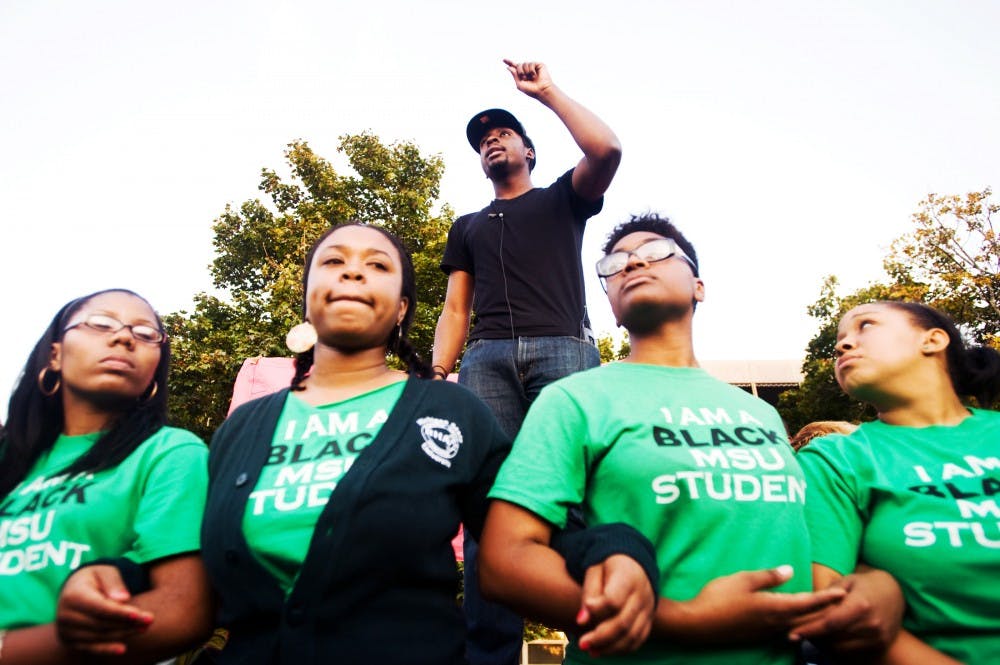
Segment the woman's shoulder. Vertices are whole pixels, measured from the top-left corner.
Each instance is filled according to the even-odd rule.
[[[992,427],[1000,426],[1000,411],[990,410],[991,409],[970,408],[973,417],[970,424]]]
[[[203,439],[196,434],[186,429],[170,426],[163,426],[144,441],[139,447],[152,449],[162,454],[181,449],[190,449],[207,454],[207,447]]]
[[[211,448],[215,448],[218,441],[223,439],[232,432],[239,432],[244,426],[255,425],[254,429],[261,429],[257,426],[259,419],[270,417],[276,421],[290,392],[288,387],[249,401],[240,405],[232,411],[218,427],[212,435]]]
[[[150,438],[159,438],[163,440],[179,444],[186,443],[198,443],[204,445],[204,441],[200,436],[189,430],[180,427],[165,425],[152,435]]]
[[[145,439],[134,449],[122,463],[124,467],[132,469],[128,473],[158,473],[165,468],[189,469],[193,466],[207,467],[209,450],[204,441],[194,433],[179,427],[163,426]]]
[[[467,388],[452,381],[411,378],[410,393],[423,395],[423,405],[448,413],[449,417],[460,418],[471,424],[477,424],[482,425],[494,422],[495,418],[491,410],[477,395]]]

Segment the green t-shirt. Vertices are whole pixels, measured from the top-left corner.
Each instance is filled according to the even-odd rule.
[[[739,571],[769,568],[784,564],[794,565],[796,576],[777,590],[791,592],[811,589],[809,544],[803,511],[805,484],[777,412],[768,404],[697,369],[618,363],[571,375],[546,387],[532,406],[489,496],[521,505],[561,528],[565,523],[569,506],[582,503],[588,525],[627,521],[655,544],[661,576],[660,596],[680,601],[691,599],[712,579]],[[792,663],[793,651],[784,640],[732,648],[709,645],[700,649],[685,648],[651,640],[633,655],[593,660],[572,645],[567,663]]]
[[[307,553],[317,521],[337,484],[359,455],[377,435],[403,391],[406,381],[400,381],[341,402],[319,406],[309,405],[293,393],[289,393],[274,433],[270,453],[253,492],[250,494],[243,520],[243,530],[249,546],[254,555],[275,578],[286,593],[290,592]]]
[[[955,426],[903,427],[877,422],[865,423],[852,434],[829,436],[813,441],[798,454],[811,487],[807,512],[815,561],[846,575],[852,571],[859,560],[891,573],[901,585],[908,605],[904,626],[932,646],[968,664],[1000,663],[1000,414],[991,411],[973,410],[971,416]]]
[[[70,572],[86,562],[105,557],[127,557],[138,563],[147,563],[168,556],[198,550],[201,524],[207,489],[207,446],[192,433],[166,426],[147,439],[117,467],[96,473],[67,475],[61,472],[91,447],[100,435],[60,436],[50,451],[42,456],[19,485],[0,502],[0,628],[7,629],[47,623],[53,621],[59,590]]]

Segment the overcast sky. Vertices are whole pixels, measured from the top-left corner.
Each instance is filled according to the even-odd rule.
[[[880,277],[884,248],[908,228],[910,215],[927,193],[963,193],[999,183],[1000,2],[671,1],[482,3],[454,2],[306,2],[302,1],[178,2],[4,0],[0,5],[0,279],[5,293],[0,364],[0,414],[28,352],[58,307],[80,294],[112,286],[127,286],[146,296],[163,313],[190,307],[193,294],[210,288],[211,224],[227,205],[256,197],[261,167],[282,168],[285,144],[300,138],[334,162],[338,135],[370,130],[386,141],[412,140],[427,154],[442,154],[447,167],[441,197],[460,213],[481,208],[493,195],[463,134],[468,117],[485,107],[505,106],[521,119],[539,149],[535,184],[546,185],[579,160],[579,152],[553,113],[516,91],[501,58],[544,61],[560,87],[604,118],[621,137],[625,156],[602,213],[589,223],[584,252],[591,316],[599,333],[615,330],[608,305],[590,268],[608,231],[630,213],[653,209],[669,215],[697,246],[708,296],[696,317],[696,351],[702,359],[799,358],[815,327],[804,309],[816,299],[824,275],[837,274],[848,289]]]

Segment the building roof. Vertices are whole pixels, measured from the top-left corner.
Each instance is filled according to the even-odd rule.
[[[803,360],[799,359],[782,359],[778,360],[716,360],[700,361],[700,365],[711,375],[721,380],[731,384],[743,386],[794,386],[800,384],[803,378],[801,369]]]

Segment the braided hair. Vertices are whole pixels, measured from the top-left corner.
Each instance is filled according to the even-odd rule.
[[[409,305],[400,324],[393,328],[386,342],[386,352],[395,354],[405,365],[409,374],[422,378],[432,378],[433,374],[430,367],[421,357],[407,337],[408,332],[414,318],[417,304],[416,281],[414,266],[410,254],[398,237],[381,227],[354,221],[334,226],[323,233],[314,243],[306,255],[303,272],[302,312],[305,319],[306,313],[310,270],[315,253],[323,241],[339,229],[351,226],[359,226],[376,230],[389,240],[399,254],[402,271],[402,282],[401,297],[406,298]],[[307,351],[296,354],[294,364],[295,372],[290,385],[291,390],[301,390],[305,388],[301,384],[309,372],[314,362],[314,352],[312,348]]]

